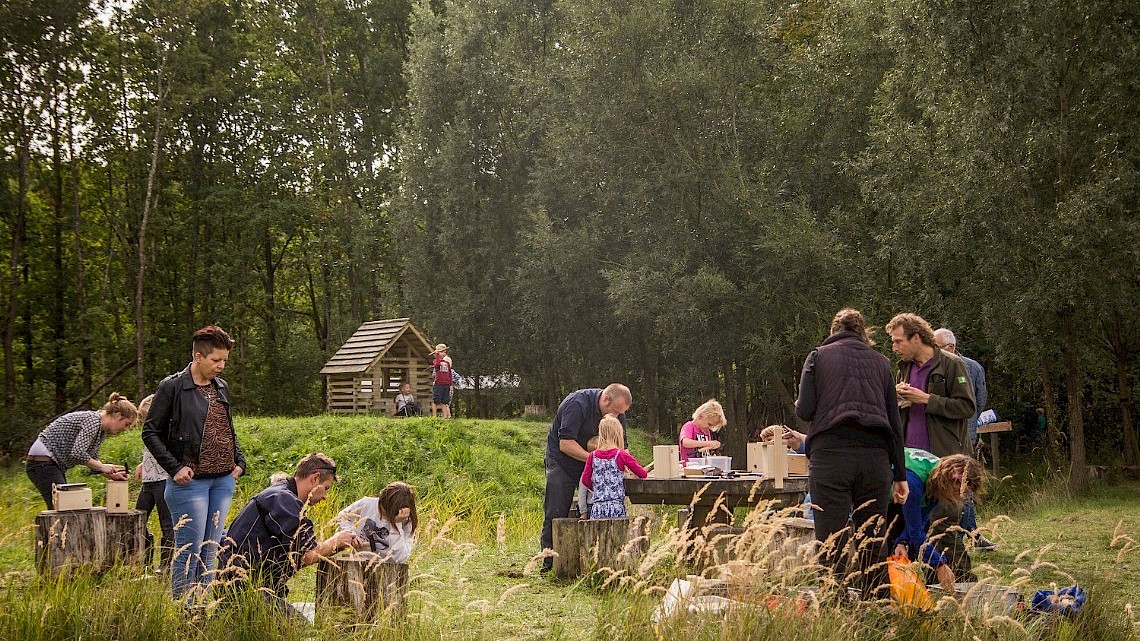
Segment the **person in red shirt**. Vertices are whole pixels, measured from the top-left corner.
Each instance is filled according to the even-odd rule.
[[[448,347],[444,342],[436,345],[433,352],[434,358],[432,367],[433,375],[433,383],[431,409],[431,416],[437,416],[437,406],[440,411],[439,416],[446,418],[451,418],[450,405],[454,382],[452,360],[447,354]]]

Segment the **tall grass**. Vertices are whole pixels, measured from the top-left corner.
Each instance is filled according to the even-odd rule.
[[[1018,586],[1027,598],[1035,588],[1079,582],[1093,594],[1083,614],[1074,621],[996,610],[965,610],[946,598],[934,612],[902,617],[885,602],[855,601],[804,555],[771,571],[773,537],[782,516],[750,512],[731,560],[713,555],[727,544],[710,534],[679,533],[670,510],[634,507],[634,513],[650,518],[652,547],[633,571],[619,575],[605,573],[566,583],[534,573],[543,486],[542,459],[547,423],[531,421],[483,421],[324,416],[305,419],[238,418],[239,437],[251,467],[240,483],[233,510],[237,510],[278,470],[290,470],[302,454],[319,449],[336,458],[342,479],[327,499],[309,512],[323,536],[332,533],[331,519],[341,507],[395,479],[407,480],[418,488],[422,523],[413,557],[406,618],[359,625],[345,612],[321,612],[314,625],[284,620],[256,598],[188,613],[171,600],[165,578],[116,567],[100,576],[38,577],[32,570],[31,523],[42,504],[20,468],[0,477],[0,640],[100,640],[405,639],[496,639],[518,638],[671,640],[730,639],[846,641],[853,638],[970,641],[1079,639],[1110,640],[1137,638],[1128,603],[1135,595],[1137,540],[1140,508],[1129,498],[1135,487],[1070,498],[1048,480],[1021,474],[996,486],[994,497],[983,505],[983,520],[994,520],[1003,545],[998,552],[976,557],[976,570],[985,582]],[[654,618],[669,583],[692,574],[722,579],[740,604],[720,614],[690,614],[663,621]],[[105,460],[138,462],[141,449],[137,432],[107,441]],[[313,601],[314,570],[303,570],[291,583],[290,601]],[[1092,534],[1069,533],[1070,526],[1083,528],[1099,519],[1106,525]],[[643,461],[649,451],[645,439],[635,433],[633,450]],[[811,590],[800,613],[796,596]],[[993,518],[1008,507],[1013,519]],[[772,595],[791,595],[788,600],[769,600]],[[92,483],[101,498],[103,483]],[[694,565],[694,557],[714,560]]]

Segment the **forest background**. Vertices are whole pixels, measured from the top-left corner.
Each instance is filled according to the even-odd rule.
[[[794,4],[769,0],[310,0],[14,0],[0,5],[0,94],[0,332],[4,371],[0,451],[17,457],[51,416],[99,403],[112,389],[140,397],[187,362],[192,330],[216,322],[238,340],[226,374],[238,413],[305,416],[324,410],[321,365],[364,320],[407,316],[450,351],[465,376],[518,374],[522,385],[506,405],[474,389],[471,413],[502,414],[524,400],[553,406],[571,389],[622,380],[635,391],[634,419],[667,440],[700,400],[715,396],[727,404],[730,454],[760,425],[790,420],[800,366],[840,306],[855,306],[878,325],[904,310],[956,331],[961,351],[986,365],[992,406],[1017,423],[1025,409],[1045,407],[1049,432],[1021,436],[1081,488],[1092,464],[1138,466],[1133,400],[1140,346],[1137,202],[1140,191],[1140,3],[1111,0],[808,0]]]

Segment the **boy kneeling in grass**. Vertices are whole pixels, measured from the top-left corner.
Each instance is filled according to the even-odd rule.
[[[313,523],[306,514],[307,508],[324,500],[329,489],[337,479],[335,461],[322,453],[311,453],[302,458],[292,476],[271,485],[248,502],[231,522],[219,556],[219,579],[231,597],[251,587],[267,588],[259,591],[268,603],[288,615],[300,615],[287,601],[289,579],[302,568],[349,547],[360,549],[368,545],[352,531],[342,531],[318,543]]]

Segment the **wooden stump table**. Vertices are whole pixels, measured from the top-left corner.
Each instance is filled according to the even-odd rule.
[[[384,615],[403,616],[405,610],[408,581],[408,564],[381,562],[379,557],[369,552],[359,552],[350,556],[322,560],[318,565],[316,579],[316,607],[343,606],[352,607],[359,621],[374,621]]]
[[[35,566],[40,573],[53,575],[80,570],[95,572],[104,569],[107,549],[106,510],[101,508],[61,511],[49,510],[40,512],[36,517],[35,550]]]
[[[578,537],[580,572],[609,568],[616,571],[634,572],[647,552],[649,541],[646,532],[647,525],[645,517],[614,519],[592,519],[580,521],[578,527]]]
[[[117,564],[141,569],[145,569],[147,562],[145,558],[146,542],[146,512],[134,509],[118,512],[106,511],[106,528],[107,550],[104,567],[109,568]]]
[[[733,508],[768,503],[775,509],[801,504],[808,486],[808,477],[788,477],[780,481],[779,488],[773,479],[742,475],[735,478],[693,477],[665,479],[625,479],[626,493],[632,503],[686,506],[693,510],[687,516],[687,527],[697,528],[716,523],[732,524]]]
[[[812,563],[815,550],[814,541],[814,523],[806,519],[795,517],[787,517],[754,524],[747,528],[721,524],[708,525],[692,532],[686,542],[687,547],[681,553],[700,570],[736,561],[760,565],[772,572],[786,571]]]
[[[575,578],[581,574],[581,564],[579,544],[579,524],[582,519],[572,518],[560,518],[552,520],[553,549],[557,554],[553,562],[553,569],[556,576],[560,578]]]

